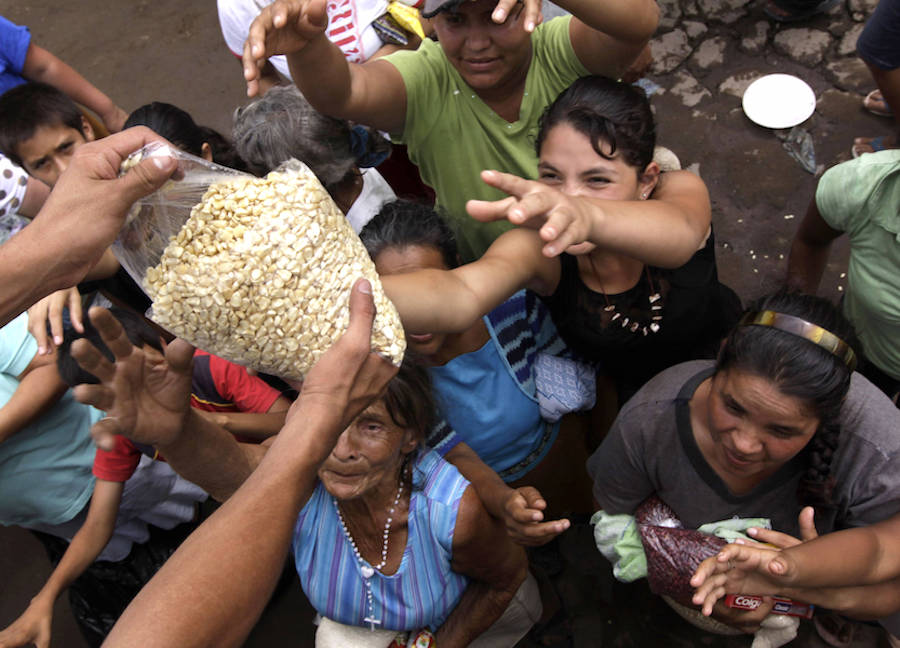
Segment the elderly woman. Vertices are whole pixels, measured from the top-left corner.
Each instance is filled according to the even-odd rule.
[[[292,157],[304,162],[322,183],[357,232],[376,214],[383,204],[395,198],[394,192],[375,167],[387,157],[391,150],[390,143],[372,129],[318,113],[294,86],[279,86],[271,89],[266,95],[235,111],[232,135],[238,152],[256,175],[264,175]]]
[[[326,620],[318,632],[336,634],[355,645],[387,646],[397,634],[432,629],[440,646],[512,646],[529,628],[541,611],[533,578],[528,577],[524,552],[511,543],[499,522],[490,517],[476,494],[456,470],[420,443],[435,414],[426,372],[407,363],[390,383],[382,397],[349,423],[342,433],[326,440],[311,437],[310,472],[296,477],[308,486],[300,496],[302,508],[294,530],[293,547],[298,574],[311,603]],[[128,424],[126,431],[137,442],[154,444],[179,472],[225,500],[259,462],[266,449],[238,444],[215,425],[181,409],[188,395],[188,383],[159,378],[189,368],[146,357],[120,337],[116,340],[116,364],[140,364],[142,369],[116,377],[112,368],[102,371],[105,382],[81,393],[102,394],[101,402],[120,425],[142,415],[153,422],[144,427]],[[306,385],[305,400],[328,398]],[[355,628],[366,628],[362,638],[345,639]],[[91,318],[105,322],[102,312],[92,310]],[[136,404],[117,397],[136,393]],[[105,324],[115,332],[116,324]]]
[[[875,523],[900,511],[897,478],[900,459],[897,411],[883,393],[854,371],[855,357],[850,347],[851,327],[829,301],[807,295],[780,293],[759,300],[729,334],[716,360],[683,363],[656,376],[624,406],[609,435],[588,462],[598,503],[607,514],[633,514],[640,503],[654,493],[668,505],[687,528],[733,517],[770,518],[774,529],[796,536],[809,534],[813,522],[806,516],[798,523],[799,512],[807,505],[816,507],[816,527],[820,532]],[[772,606],[769,602],[753,612],[739,612],[717,605],[714,616],[738,628],[753,629]]]
[[[397,631],[435,630],[438,645],[512,645],[531,627],[529,621],[510,630],[503,621],[477,641],[471,642],[503,613],[526,574],[522,550],[514,548],[486,512],[477,495],[456,469],[419,445],[435,414],[427,372],[406,363],[388,386],[385,396],[360,414],[341,436],[318,472],[319,481],[299,516],[294,538],[295,563],[305,592],[321,616],[345,625],[387,629],[389,641]],[[524,609],[521,599],[512,603],[515,611]],[[332,624],[323,624],[318,632],[330,632]]]

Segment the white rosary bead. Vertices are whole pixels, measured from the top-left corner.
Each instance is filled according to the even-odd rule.
[[[401,481],[393,504],[390,509],[383,533],[383,544],[380,564],[372,566],[366,564],[359,551],[354,540],[345,523],[337,500],[332,497],[341,527],[351,547],[359,565],[365,588],[369,615],[363,620],[370,625],[370,629],[374,630],[376,624],[381,624],[381,621],[374,618],[374,604],[370,581],[376,571],[380,571],[387,563],[390,529],[392,522],[392,517],[399,503],[403,489],[403,485]]]

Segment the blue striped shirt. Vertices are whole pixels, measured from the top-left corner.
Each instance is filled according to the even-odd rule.
[[[415,630],[425,627],[438,628],[454,608],[467,585],[469,579],[451,570],[452,544],[460,500],[468,484],[455,468],[429,449],[418,458],[414,475],[415,484],[409,505],[407,542],[400,566],[395,574],[387,576],[376,571],[370,581],[373,597],[373,615],[380,621],[379,628],[400,631]],[[320,482],[298,517],[293,543],[296,567],[303,589],[312,605],[322,616],[347,625],[364,626],[369,611],[360,564],[342,529],[332,497]]]

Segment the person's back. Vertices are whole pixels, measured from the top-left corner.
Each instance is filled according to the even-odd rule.
[[[77,402],[70,392],[65,392],[58,401],[0,444],[0,524],[29,526],[62,524],[72,519],[86,504],[90,498],[94,482],[91,471],[95,450],[89,432],[92,425],[103,417],[103,412]],[[19,378],[34,360],[38,346],[27,330],[27,316],[22,314],[0,330],[0,405],[7,406],[21,383]]]

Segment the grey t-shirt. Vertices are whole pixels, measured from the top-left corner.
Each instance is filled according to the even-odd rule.
[[[735,496],[707,463],[693,438],[688,403],[698,385],[713,372],[714,361],[703,360],[679,364],[655,376],[623,407],[607,437],[586,464],[594,482],[594,496],[607,513],[632,513],[643,500],[655,493],[672,508],[686,527],[695,528],[705,523],[735,517],[769,517],[775,529],[799,536],[797,517],[802,507],[795,494],[804,466],[803,456],[796,457],[746,495]],[[847,398],[841,412],[841,439],[830,468],[836,484],[833,496],[836,505],[832,511],[817,512],[816,521],[819,532],[874,523],[900,511],[900,412],[885,395],[860,374],[854,372]]]

